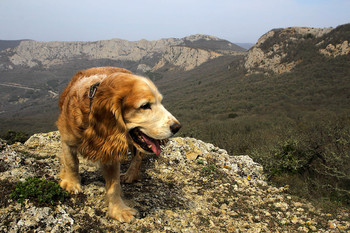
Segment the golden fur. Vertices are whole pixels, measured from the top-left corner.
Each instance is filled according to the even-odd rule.
[[[135,75],[124,69],[112,67],[98,67],[77,72],[59,98],[60,113],[57,123],[58,128],[61,134],[62,148],[60,182],[61,187],[72,193],[77,193],[82,191],[80,183],[78,153],[90,160],[100,163],[106,183],[106,188],[109,216],[124,222],[130,222],[134,217],[137,211],[126,206],[121,198],[120,180],[130,183],[138,179],[143,153],[160,153],[159,140],[165,139],[173,135],[180,129],[181,125],[161,104],[162,96],[151,81],[143,77]],[[130,149],[134,157],[126,174],[120,174],[120,163]],[[91,86],[99,82],[91,101],[88,96]]]

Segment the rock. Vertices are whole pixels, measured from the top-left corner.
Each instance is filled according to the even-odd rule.
[[[52,149],[52,147],[56,148],[60,147],[60,135],[58,131],[53,131],[55,132],[43,133],[39,134],[35,134],[28,139],[24,144],[26,146],[30,149],[42,149],[48,146],[49,146],[50,149]]]
[[[141,72],[144,73],[150,71],[152,68],[149,66],[145,64],[139,64],[137,67],[137,72]]]
[[[167,49],[162,57],[157,64],[153,67],[153,71],[157,70],[168,64],[175,65],[173,66],[179,67],[184,70],[190,70],[202,64],[207,61],[220,56],[223,56],[223,54],[216,52],[206,50],[202,49],[186,47],[182,46],[172,46]]]
[[[279,202],[278,203],[274,203],[274,207],[277,208],[281,209],[282,211],[286,211],[288,208],[289,207],[287,203]]]
[[[327,48],[321,49],[319,50],[321,54],[328,56],[337,57],[337,56],[348,55],[350,52],[350,46],[348,41],[346,39],[343,43],[335,45],[331,44],[329,44],[325,47]]]
[[[190,152],[186,153],[186,158],[189,160],[195,160],[199,157],[198,153],[194,152]]]
[[[110,219],[106,215],[107,210],[103,178],[98,168],[82,158],[80,166],[80,171],[84,193],[71,196],[68,200],[56,206],[37,206],[28,199],[22,206],[9,198],[9,192],[4,192],[2,198],[9,202],[0,202],[0,232],[151,232],[255,232],[301,232],[309,230],[323,232],[338,229],[345,232],[350,230],[350,224],[346,210],[335,214],[324,214],[305,200],[295,198],[285,193],[285,189],[269,186],[265,180],[262,167],[251,159],[248,155],[236,156],[229,155],[226,151],[208,143],[192,138],[171,138],[159,157],[145,156],[142,167],[142,179],[134,184],[122,184],[125,201],[129,206],[138,210],[138,217],[131,224],[123,223]],[[58,161],[59,147],[59,135],[56,131],[51,133],[34,135],[25,144],[8,146],[0,139],[0,158],[5,170],[0,170],[0,181],[2,189],[13,188],[10,184],[29,176],[42,177],[58,182],[59,165]],[[127,170],[123,163],[122,170]]]

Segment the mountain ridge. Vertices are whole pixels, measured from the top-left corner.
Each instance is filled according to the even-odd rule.
[[[314,55],[322,54],[326,56],[330,56],[345,55],[349,54],[350,50],[348,39],[343,34],[341,41],[338,41],[334,44],[333,40],[334,34],[342,34],[342,30],[346,32],[350,25],[349,24],[339,26],[336,28],[321,28],[299,27],[292,27],[276,29],[271,30],[260,37],[256,44],[250,48],[245,60],[244,66],[248,74],[257,73],[271,73],[280,74],[291,71],[296,66],[304,60],[307,55],[305,51],[312,47],[318,50],[318,54],[310,50],[310,53],[315,53]],[[301,45],[308,48],[301,49]],[[301,54],[298,57],[297,53]]]
[[[175,66],[181,69],[190,69],[191,66],[195,66],[199,63],[201,64],[209,59],[213,58],[213,53],[224,54],[238,52],[245,52],[246,50],[228,41],[211,36],[198,34],[182,38],[171,38],[149,41],[144,39],[137,41],[129,41],[120,39],[116,39],[86,42],[75,41],[71,42],[63,42],[55,41],[51,42],[29,41],[21,41],[18,46],[0,51],[0,62],[1,60],[0,71],[13,70],[17,67],[46,69],[56,65],[60,65],[74,60],[83,59],[87,59],[91,60],[98,59],[106,59],[114,61],[120,61],[143,62],[147,70],[154,70],[154,66],[162,59],[162,55],[169,54],[169,47],[185,47],[192,55],[182,62],[177,61]],[[173,63],[168,57],[167,62]],[[195,65],[186,66],[191,63]],[[204,49],[207,53],[203,53]]]

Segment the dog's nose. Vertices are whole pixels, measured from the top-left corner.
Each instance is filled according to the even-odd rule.
[[[181,124],[179,123],[174,123],[174,124],[170,126],[170,129],[173,134],[176,134],[180,129],[181,128]]]

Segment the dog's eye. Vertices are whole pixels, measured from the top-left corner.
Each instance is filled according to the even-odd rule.
[[[151,104],[149,103],[147,103],[143,105],[139,108],[142,109],[151,109]]]

